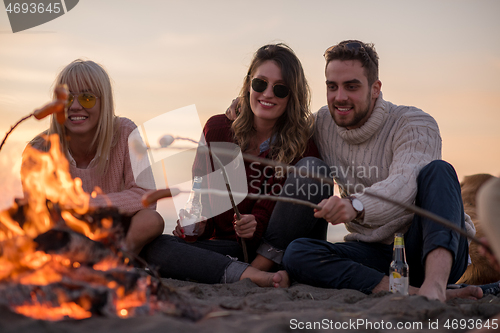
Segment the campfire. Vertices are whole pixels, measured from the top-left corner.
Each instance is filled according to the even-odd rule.
[[[153,278],[142,269],[135,269],[120,249],[120,245],[128,229],[130,217],[122,215],[113,207],[94,209],[89,207],[90,196],[95,196],[99,189],[90,194],[83,191],[80,178],[71,179],[68,162],[60,150],[59,138],[55,135],[50,137],[50,148],[47,153],[28,147],[23,156],[22,178],[25,195],[24,199],[16,199],[12,208],[0,212],[0,304],[4,303],[13,311],[31,317],[45,320],[82,319],[97,315],[124,317],[152,313],[156,311],[175,312],[171,303],[158,301],[158,280]]]

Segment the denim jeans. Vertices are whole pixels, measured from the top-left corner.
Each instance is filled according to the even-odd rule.
[[[345,288],[354,289],[369,294],[373,288],[379,284],[384,275],[388,275],[389,267],[392,257],[392,245],[376,243],[354,242],[337,243],[333,244],[325,241],[306,239],[298,239],[289,245],[283,259],[284,266],[292,278],[299,282],[325,288]],[[453,255],[453,262],[448,283],[455,283],[467,268],[468,254],[468,243],[466,238],[431,220],[415,215],[409,230],[405,235],[406,256],[409,267],[410,285],[420,287],[425,277],[425,260],[428,253],[439,247],[447,249]],[[464,213],[460,186],[455,171],[451,165],[441,160],[436,160],[424,167],[420,172],[417,179],[417,189],[416,205],[447,219],[465,230]]]
[[[323,219],[318,219],[314,217],[314,209],[303,205],[298,205],[282,202],[277,202],[270,218],[269,225],[263,237],[262,244],[257,248],[257,253],[280,264],[284,253],[289,244],[295,239],[303,237],[326,240],[327,230],[328,223]],[[328,184],[306,177],[301,176],[296,172],[292,171],[288,173],[287,178],[280,194],[283,197],[290,197],[305,200],[316,204],[333,195],[333,188]],[[305,157],[295,164],[295,168],[328,177],[330,172],[329,166],[320,159],[312,157]]]
[[[140,255],[151,265],[153,269],[158,269],[160,276],[182,280],[186,280],[212,284],[221,283],[229,283],[238,281],[242,273],[248,266],[248,264],[236,260],[243,257],[242,249],[238,242],[229,240],[204,240],[188,243],[178,237],[164,234],[158,237],[150,243],[142,250]]]

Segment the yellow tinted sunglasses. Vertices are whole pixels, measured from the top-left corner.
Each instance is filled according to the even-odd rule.
[[[98,97],[94,94],[90,92],[82,92],[78,94],[69,93],[68,102],[68,108],[72,105],[76,95],[79,104],[84,108],[89,109],[95,106],[96,102],[96,100],[100,97]]]

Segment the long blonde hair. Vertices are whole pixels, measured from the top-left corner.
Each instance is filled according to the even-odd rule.
[[[307,147],[307,143],[312,134],[314,121],[309,108],[310,100],[310,91],[301,63],[291,48],[284,43],[264,45],[257,50],[250,65],[242,87],[238,106],[240,113],[232,124],[235,140],[244,152],[248,148],[252,137],[255,133],[253,122],[253,113],[250,106],[249,93],[252,76],[260,65],[267,60],[272,60],[280,67],[285,85],[290,89],[290,96],[285,111],[275,123],[272,136],[276,137],[271,144],[269,157],[280,162],[289,163],[304,153]]]
[[[100,98],[100,106],[101,110],[96,132],[91,144],[91,147],[97,146],[96,156],[98,157],[97,169],[102,173],[106,170],[107,162],[111,149],[116,143],[119,127],[117,123],[118,119],[115,114],[114,107],[113,93],[110,79],[107,73],[102,66],[92,61],[77,59],[72,62],[63,69],[56,78],[54,85],[66,83],[78,91],[89,89]],[[58,123],[54,114],[51,119],[50,126],[48,132],[49,135],[55,133],[59,135],[63,152],[67,155],[68,151],[68,142],[66,138],[65,126]]]

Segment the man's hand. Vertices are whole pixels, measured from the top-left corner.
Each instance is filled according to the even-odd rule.
[[[200,221],[195,222],[195,232],[197,232],[197,235],[202,235],[204,232],[206,225],[207,221],[206,217],[202,216]],[[184,231],[180,224],[180,220],[177,220],[177,224],[175,229],[172,232],[174,236],[181,238],[185,238]],[[188,216],[187,212],[183,209],[179,210],[179,215],[181,220],[186,217]]]
[[[225,113],[226,117],[230,120],[235,120],[237,116],[237,111],[236,111],[239,100],[239,97],[233,99],[231,104],[229,108],[227,109]]]
[[[241,219],[240,220],[236,220],[236,213],[234,217],[235,221],[233,222],[236,233],[240,238],[252,238],[256,230],[257,222],[255,219],[255,216],[250,214],[246,215],[241,215]]]
[[[327,221],[333,225],[349,222],[356,218],[357,213],[352,206],[350,199],[343,199],[337,196],[331,196],[330,198],[322,200],[318,205],[323,208],[320,210],[315,210],[314,216],[317,218],[323,218]]]

